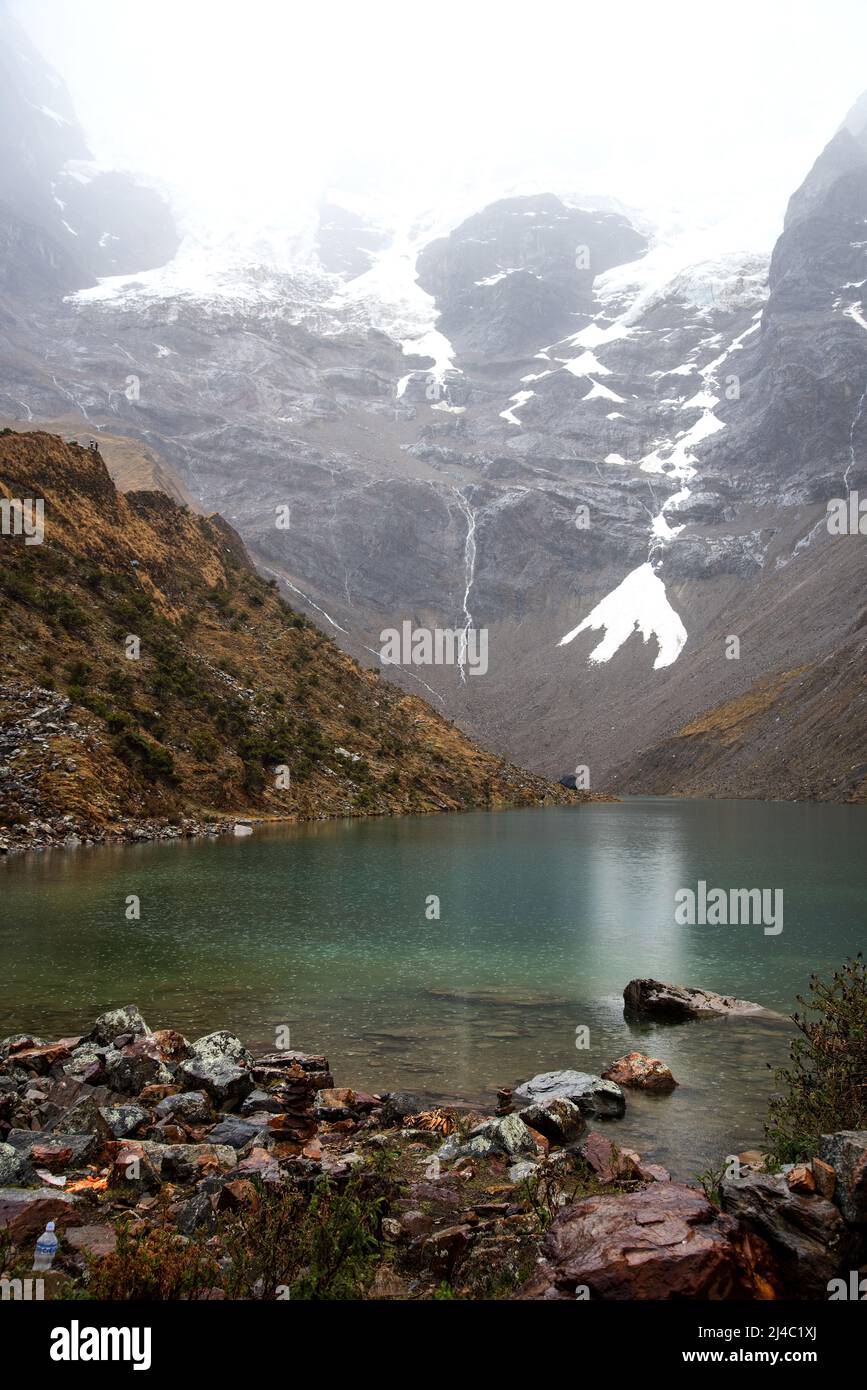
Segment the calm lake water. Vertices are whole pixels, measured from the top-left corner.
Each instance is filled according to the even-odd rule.
[[[768,1017],[636,1028],[622,1018],[622,989],[631,977],[648,975],[738,995],[786,1013],[814,970],[830,971],[865,943],[867,807],[635,799],[608,805],[325,824],[258,831],[249,838],[47,852],[0,863],[0,1036],[26,1028],[49,1037],[83,1030],[107,1006],[135,1001],[152,1027],[174,1026],[192,1037],[225,1026],[254,1046],[274,1047],[277,1028],[289,1025],[293,1047],[327,1053],[338,1083],[376,1090],[400,1088],[492,1105],[495,1089],[544,1070],[571,1067],[596,1072],[633,1047],[664,1058],[682,1084],[670,1098],[627,1093],[627,1116],[608,1132],[684,1177],[759,1139],[771,1082],[767,1064],[783,1061],[792,1025]],[[681,926],[674,921],[674,893],[703,879],[709,886],[784,889],[784,930],[767,936],[761,926]],[[141,898],[141,921],[126,921],[124,904],[131,893]],[[590,1048],[576,1051],[575,1031],[588,1026]],[[430,894],[440,899],[440,920],[425,917]]]

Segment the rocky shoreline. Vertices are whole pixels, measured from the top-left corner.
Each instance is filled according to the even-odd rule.
[[[225,1029],[190,1042],[173,1029],[150,1030],[135,1005],[103,1013],[84,1035],[52,1041],[19,1033],[0,1042],[0,1263],[8,1279],[27,1274],[36,1238],[50,1219],[61,1239],[55,1266],[45,1278],[45,1297],[206,1298],[356,1297],[372,1299],[592,1299],[823,1298],[867,1258],[867,1131],[824,1135],[815,1161],[771,1173],[760,1152],[738,1155],[714,1189],[673,1181],[667,1171],[616,1143],[616,1119],[625,1109],[624,1085],[669,1092],[677,1083],[662,1061],[632,1052],[599,1077],[572,1071],[542,1073],[498,1094],[496,1109],[432,1108],[420,1097],[401,1092],[374,1094],[336,1085],[325,1056],[282,1049],[257,1057]],[[322,1250],[343,1250],[338,1269]]]

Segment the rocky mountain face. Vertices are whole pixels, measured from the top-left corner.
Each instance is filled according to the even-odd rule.
[[[237,534],[217,515],[203,517],[158,491],[117,492],[98,450],[65,443],[53,435],[0,431],[0,498],[42,502],[41,525],[3,536],[0,552],[0,641],[4,655],[0,694],[0,852],[42,842],[146,836],[168,821],[184,834],[246,814],[275,818],[311,818],[570,801],[577,795],[515,768],[475,745],[423,702],[360,667],[283,600],[254,569]]]
[[[360,661],[380,665],[383,630],[402,626],[487,632],[489,658],[484,675],[463,663],[387,666],[389,679],[428,698],[489,744],[549,775],[587,766],[591,786],[666,791],[699,789],[661,749],[706,713],[773,688],[787,672],[811,672],[788,685],[786,717],[770,714],[769,757],[751,770],[748,737],[738,760],[705,748],[700,789],[709,794],[859,796],[862,778],[839,730],[851,725],[862,665],[859,536],[829,536],[824,504],[858,488],[867,421],[867,318],[861,296],[867,276],[867,106],[853,109],[794,197],[772,260],[737,253],[707,262],[680,261],[614,207],[581,207],[554,195],[502,198],[435,239],[400,235],[332,202],[321,207],[315,249],[306,259],[256,261],[234,249],[203,255],[188,243],[159,267],[154,244],[112,267],[113,278],[69,295],[36,293],[27,274],[6,291],[0,354],[0,412],[15,425],[50,421],[143,444],[203,510],[218,509],[240,533],[256,563]],[[821,766],[794,776],[799,739],[810,728]],[[825,678],[835,681],[834,722],[825,729],[819,715]]]
[[[162,265],[176,253],[179,241],[171,212],[162,196],[123,173],[101,170],[93,161],[63,82],[44,62],[4,7],[0,12],[0,291],[16,298],[72,290],[95,284],[97,277]]]

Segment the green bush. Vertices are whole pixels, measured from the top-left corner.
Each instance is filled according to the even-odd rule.
[[[225,1285],[228,1298],[256,1298],[268,1300],[287,1296],[293,1300],[347,1300],[361,1297],[374,1272],[381,1248],[381,1223],[385,1202],[382,1186],[376,1179],[353,1174],[341,1188],[325,1177],[318,1178],[308,1198],[293,1188],[268,1192],[262,1187],[258,1203],[235,1218],[223,1231],[221,1243],[229,1262]]]
[[[765,1130],[770,1156],[782,1164],[811,1158],[816,1153],[820,1134],[845,1129],[867,1129],[867,971],[860,952],[826,983],[815,974],[810,977],[809,998],[797,997],[804,1011],[792,1015],[799,1032],[790,1045],[788,1067],[776,1069],[774,1076],[782,1092],[771,1101]]]
[[[169,751],[152,742],[134,729],[126,729],[115,739],[115,751],[129,765],[137,767],[147,779],[153,781],[158,779],[171,780],[174,773],[174,759]]]

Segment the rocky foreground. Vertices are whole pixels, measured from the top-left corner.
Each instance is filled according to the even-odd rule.
[[[763,1172],[761,1154],[744,1154],[711,1191],[681,1183],[610,1138],[626,1105],[622,1085],[669,1091],[676,1083],[662,1062],[634,1053],[613,1063],[607,1079],[578,1072],[547,1072],[498,1095],[497,1113],[425,1108],[423,1100],[404,1093],[373,1095],[335,1085],[326,1058],[283,1049],[257,1058],[227,1030],[190,1042],[171,1028],[151,1032],[135,1005],[103,1013],[86,1035],[51,1041],[19,1034],[0,1042],[0,1262],[11,1279],[28,1273],[36,1238],[51,1219],[60,1237],[58,1256],[44,1283],[46,1298],[282,1298],[287,1297],[596,1299],[827,1298],[832,1279],[848,1279],[867,1254],[867,1131],[824,1136],[819,1159],[784,1172]]]

